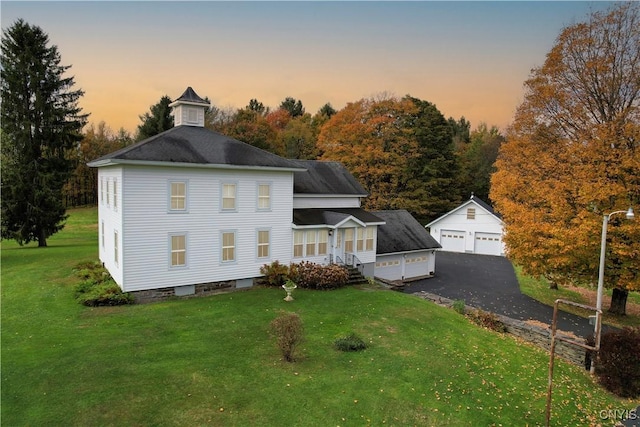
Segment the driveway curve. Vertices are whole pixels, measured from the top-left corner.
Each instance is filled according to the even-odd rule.
[[[405,286],[403,292],[412,294],[417,292],[424,291],[454,300],[464,300],[466,304],[480,309],[520,320],[535,320],[551,325],[553,317],[553,307],[547,306],[521,293],[513,267],[510,261],[504,257],[439,251],[436,255],[435,277],[412,282]],[[572,332],[577,336],[585,337],[593,334],[594,328],[587,319],[559,310],[557,329]]]

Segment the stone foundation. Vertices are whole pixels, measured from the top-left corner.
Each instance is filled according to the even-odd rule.
[[[496,314],[497,318],[505,325],[507,332],[550,352],[551,336],[551,325],[533,324]],[[580,366],[585,367],[585,349],[556,339],[556,345],[555,352],[557,356],[573,364]],[[424,299],[432,301],[439,305],[445,306],[451,308],[453,304],[452,300],[425,292],[418,292],[413,294]],[[561,334],[575,341],[584,343],[586,341],[582,338],[576,337],[572,334],[561,331],[557,331],[557,335]],[[466,306],[466,310],[476,310],[477,308],[470,306]]]
[[[199,297],[235,291],[241,289],[246,289],[246,287],[238,288],[234,279],[230,281],[212,282],[180,287],[173,287],[139,291],[128,292],[135,297],[135,303],[140,304],[167,300],[173,298],[188,298]],[[185,291],[184,288],[192,288]]]

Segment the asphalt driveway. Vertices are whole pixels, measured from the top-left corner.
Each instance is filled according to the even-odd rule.
[[[480,309],[520,320],[536,320],[550,325],[553,318],[553,307],[547,306],[521,293],[513,267],[506,257],[446,252],[441,251],[436,254],[435,277],[412,282],[406,286],[402,292],[409,293],[424,291],[454,300],[464,300],[466,304]],[[572,332],[581,338],[593,334],[594,328],[587,319],[560,311],[558,318],[558,329]]]

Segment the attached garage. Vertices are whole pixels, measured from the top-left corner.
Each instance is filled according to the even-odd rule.
[[[405,210],[397,210],[393,211],[375,211],[371,213],[384,220],[385,224],[378,227],[376,254],[375,277],[391,281],[406,281],[433,276],[435,269],[435,251],[441,247],[411,214]]]
[[[478,254],[495,255],[502,255],[502,246],[501,235],[496,233],[487,233],[477,232],[475,235],[475,243],[474,252]]]
[[[457,230],[441,230],[440,243],[442,247],[442,250],[452,252],[465,252],[465,232]]]

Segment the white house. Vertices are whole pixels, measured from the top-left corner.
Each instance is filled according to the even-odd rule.
[[[435,271],[435,253],[441,246],[410,213],[405,210],[388,210],[384,211],[374,211],[373,214],[386,222],[378,227],[378,240],[375,273],[375,277],[393,281],[409,281],[433,276]]]
[[[184,295],[209,292],[224,287],[239,288],[252,286],[255,278],[261,276],[260,267],[276,260],[284,264],[306,260],[322,264],[338,263],[356,266],[367,276],[375,276],[378,228],[386,223],[380,217],[361,208],[361,200],[367,192],[339,162],[289,160],[204,128],[204,112],[209,105],[189,87],[172,105],[176,127],[162,133],[92,161],[89,166],[98,168],[99,218],[99,257],[123,291],[143,295]]]
[[[438,241],[444,251],[473,253],[491,255],[505,255],[505,246],[503,242],[503,222],[490,206],[472,194],[471,198],[456,208],[426,225],[432,237]]]

